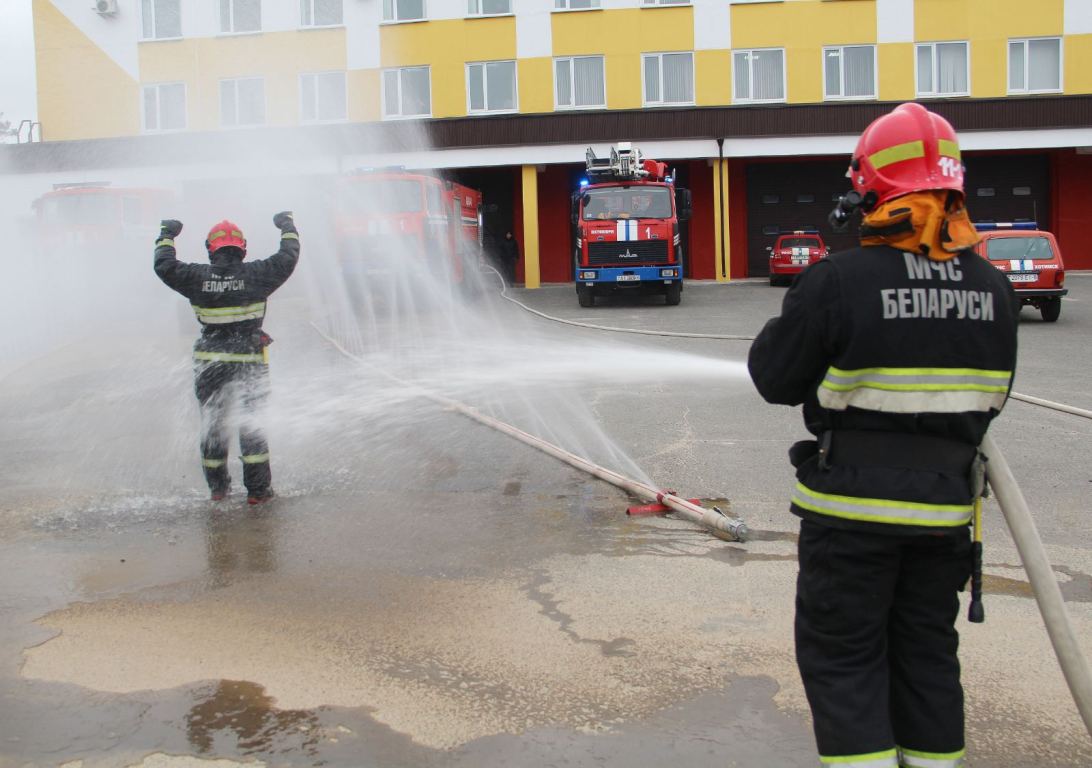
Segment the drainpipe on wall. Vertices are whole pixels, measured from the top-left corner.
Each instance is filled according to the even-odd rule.
[[[724,138],[717,138],[716,142],[718,146],[718,183],[720,193],[718,197],[719,207],[720,231],[720,251],[721,273],[727,280],[728,274],[726,263],[726,248],[725,209],[725,202],[726,190],[723,182],[724,176],[723,169],[724,159],[723,150]]]

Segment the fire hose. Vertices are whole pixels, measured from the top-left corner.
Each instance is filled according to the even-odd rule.
[[[1062,671],[1087,730],[1092,736],[1092,675],[1065,607],[1061,592],[1026,501],[1003,455],[988,433],[982,442],[982,448],[988,459],[987,475],[1015,542]]]
[[[716,508],[706,508],[667,491],[663,491],[596,464],[545,440],[481,412],[469,405],[400,379],[389,372],[376,369],[385,377],[417,395],[462,414],[482,424],[523,442],[574,467],[647,501],[660,503],[675,512],[679,517],[709,529],[719,531],[740,542],[745,541],[750,531],[743,521],[728,516]],[[312,322],[312,327],[345,356],[358,362],[367,364],[362,357],[351,352]]]

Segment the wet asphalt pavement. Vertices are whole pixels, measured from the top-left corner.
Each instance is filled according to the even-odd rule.
[[[110,344],[77,334],[0,372],[0,766],[332,766],[814,766],[809,716],[793,661],[791,629],[796,525],[786,506],[791,480],[785,449],[803,433],[798,410],[764,405],[739,371],[716,362],[745,360],[747,342],[618,334],[553,324],[491,299],[489,323],[533,331],[532,343],[484,356],[481,370],[424,355],[412,360],[415,373],[467,401],[621,471],[645,472],[655,484],[721,504],[744,518],[756,535],[746,544],[725,542],[674,518],[627,518],[625,493],[361,369],[314,331],[313,320],[354,349],[368,346],[309,310],[302,291],[272,302],[274,409],[270,427],[277,500],[249,509],[240,488],[224,503],[206,501],[195,453],[197,421],[186,360],[187,339],[169,311],[112,335]],[[975,766],[1075,766],[1092,764],[1092,746],[1069,697],[1000,514],[991,501],[986,532],[986,625],[961,624],[970,759]],[[1086,522],[1092,473],[1087,457],[1092,422],[1012,401],[994,429],[1032,507],[1087,654],[1092,651],[1092,537]],[[777,309],[783,289],[743,280],[729,285],[689,284],[680,307],[628,298],[580,310],[570,285],[512,294],[543,312],[603,325],[725,334],[754,334]],[[1050,326],[1025,309],[1016,390],[1091,410],[1092,275],[1073,275],[1060,322]]]

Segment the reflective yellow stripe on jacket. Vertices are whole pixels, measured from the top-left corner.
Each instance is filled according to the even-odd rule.
[[[267,363],[268,361],[263,353],[232,353],[205,351],[194,351],[193,356],[194,360],[200,361],[213,362],[250,363]]]
[[[845,410],[849,407],[896,413],[942,413],[985,412],[992,408],[1000,411],[1007,394],[1013,372],[965,368],[868,368],[853,370],[843,370],[832,366],[828,370],[817,392],[819,405],[831,410]]]
[[[198,320],[205,324],[224,324],[263,318],[266,310],[266,304],[264,301],[241,307],[201,307],[194,305],[193,308]]]
[[[820,762],[822,766],[844,766],[848,768],[898,768],[898,758],[895,748],[885,751],[866,754],[839,756],[826,756],[820,755]]]
[[[816,513],[844,519],[889,524],[937,527],[956,527],[969,524],[973,511],[973,503],[952,505],[890,500],[828,494],[815,491],[798,481],[791,501],[799,507]]]

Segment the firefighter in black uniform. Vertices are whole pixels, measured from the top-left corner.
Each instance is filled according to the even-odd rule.
[[[964,765],[964,714],[955,622],[959,607],[958,594],[971,572],[969,524],[980,491],[978,445],[1007,398],[1015,366],[1018,303],[1005,275],[969,250],[978,239],[964,207],[963,172],[956,135],[947,121],[917,104],[905,104],[873,122],[860,137],[849,171],[854,187],[832,215],[832,224],[857,206],[862,210],[861,246],[823,259],[800,274],[784,297],[781,315],[767,322],[750,350],[748,366],[757,389],[768,402],[802,406],[806,427],[817,439],[795,444],[789,454],[798,478],[790,509],[801,518],[795,628],[797,661],[812,712],[821,764],[863,768],[955,768]]]
[[[211,229],[205,242],[211,264],[183,263],[177,260],[174,239],[183,230],[181,221],[163,220],[155,249],[154,270],[163,282],[189,300],[203,331],[194,346],[195,389],[202,416],[201,452],[204,474],[214,501],[223,499],[229,493],[231,480],[226,464],[229,440],[228,417],[233,409],[237,410],[243,477],[250,504],[259,504],[273,497],[268,444],[257,418],[269,392],[267,347],[273,340],[261,330],[268,297],[289,278],[298,262],[300,243],[291,212],[280,212],[272,220],[281,232],[280,250],[264,260],[245,262],[246,242],[239,227],[226,219]]]

